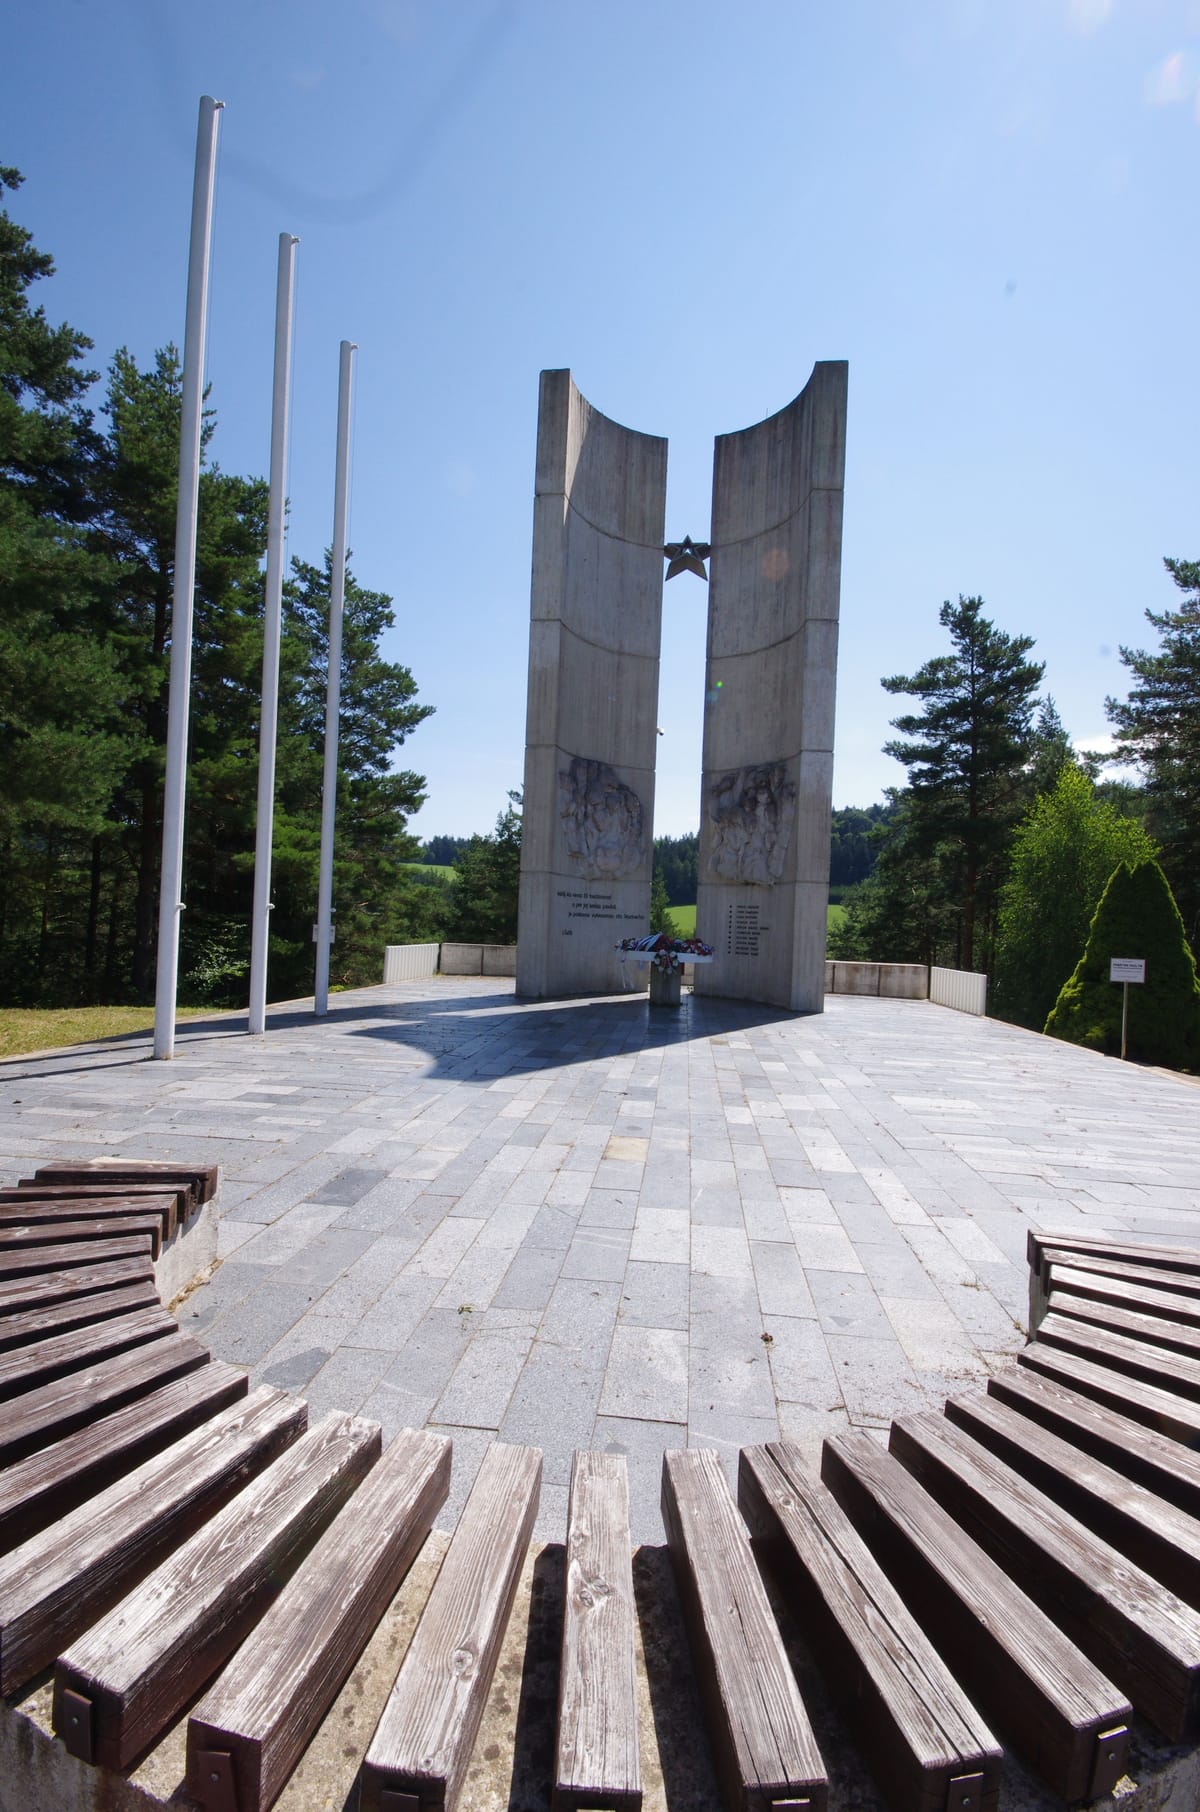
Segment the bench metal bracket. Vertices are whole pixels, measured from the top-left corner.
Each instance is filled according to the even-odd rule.
[[[238,1812],[238,1800],[232,1754],[227,1750],[202,1749],[196,1751],[190,1773],[189,1790],[199,1798],[206,1812]]]
[[[94,1741],[93,1702],[88,1696],[65,1687],[61,1693],[56,1729],[69,1753],[81,1760],[90,1763],[94,1761]]]
[[[983,1796],[984,1776],[982,1772],[951,1777],[947,1791],[946,1812],[980,1812]]]
[[[1088,1798],[1097,1798],[1110,1794],[1126,1770],[1130,1743],[1130,1734],[1127,1726],[1117,1726],[1097,1734],[1092,1774],[1087,1793]]]

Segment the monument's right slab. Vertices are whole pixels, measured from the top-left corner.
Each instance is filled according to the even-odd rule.
[[[823,1007],[848,366],[844,361],[818,362],[804,391],[784,410],[749,429],[717,438],[715,448],[697,915],[697,934],[714,945],[713,964],[695,969],[696,991],[815,1013]]]

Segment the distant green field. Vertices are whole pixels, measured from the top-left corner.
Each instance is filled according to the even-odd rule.
[[[454,876],[455,870],[453,865],[423,863],[418,861],[402,865],[407,868],[447,878]]]
[[[689,937],[696,934],[696,904],[676,905],[669,909],[680,936]],[[845,915],[845,907],[830,904],[827,909],[827,928],[832,929],[843,922]]]

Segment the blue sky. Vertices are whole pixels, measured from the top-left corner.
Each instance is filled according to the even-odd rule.
[[[1200,0],[724,0],[341,0],[205,0],[44,0],[11,13],[0,77],[0,158],[26,174],[11,209],[58,265],[38,294],[49,314],[91,334],[100,368],[124,344],[145,364],[166,340],[182,341],[192,162],[199,95],[223,99],[208,356],[218,462],[229,472],[267,472],[277,235],[299,234],[288,551],[316,561],[331,538],[338,345],[358,341],[351,531],[355,575],[394,597],[397,625],[386,652],[407,663],[435,713],[399,756],[429,779],[417,833],[487,831],[522,775],[533,461],[538,370],[567,364],[595,407],[669,441],[668,536],[707,536],[713,437],[773,413],[802,388],[816,359],[850,360],[835,804],[869,803],[904,772],[880,752],[897,702],[878,683],[943,649],[942,599],[978,593],[1003,629],[1033,635],[1064,722],[1080,744],[1105,739],[1104,695],[1127,690],[1117,646],[1154,644],[1141,612],[1174,604],[1161,556],[1200,557],[1196,432],[1200,345]],[[674,834],[697,826],[705,621],[704,586],[686,574],[666,587],[656,830]]]

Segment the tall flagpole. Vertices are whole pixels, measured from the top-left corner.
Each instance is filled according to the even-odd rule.
[[[155,1007],[154,1057],[162,1059],[173,1057],[182,898],[183,836],[201,444],[209,266],[218,115],[224,104],[204,95],[200,101],[192,208],[182,386],[182,411],[171,627],[171,647]]]
[[[284,232],[279,237],[268,531],[264,602],[264,640],[257,807],[248,1031],[257,1036],[265,1031],[271,892],[271,875],[287,480],[287,440],[290,398],[292,322],[296,236]]]
[[[340,349],[334,524],[330,593],[326,722],[321,823],[314,1010],[317,1017],[327,1014],[332,918],[333,852],[337,780],[342,630],[347,555],[350,424],[354,344],[343,340]]]

